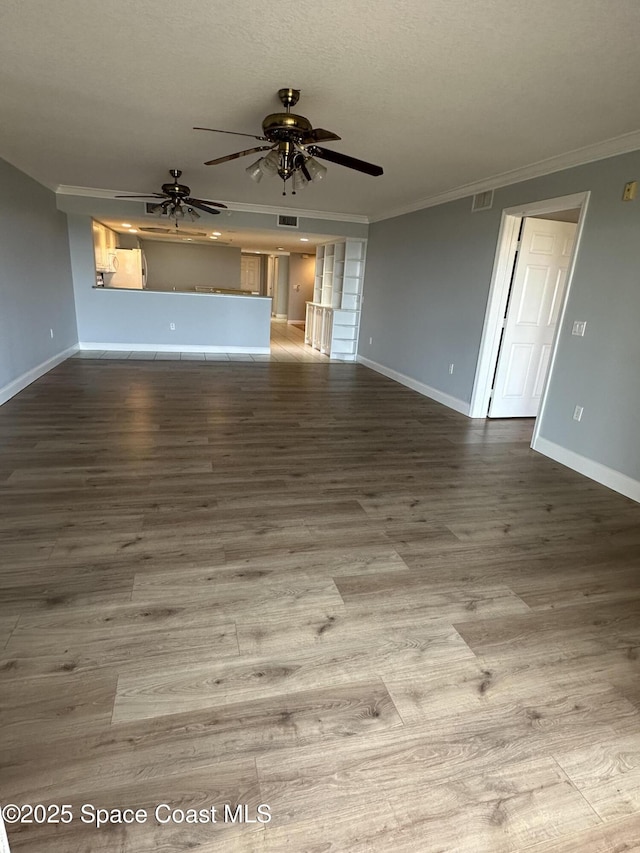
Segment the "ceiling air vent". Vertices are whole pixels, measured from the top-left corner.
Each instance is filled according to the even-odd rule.
[[[296,216],[279,214],[277,217],[277,223],[278,227],[293,228],[298,228],[298,217]]]
[[[475,194],[472,201],[472,212],[476,212],[491,209],[493,204],[494,190],[487,190],[487,191]]]

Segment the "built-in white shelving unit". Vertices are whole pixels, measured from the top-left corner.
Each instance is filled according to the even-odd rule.
[[[305,334],[305,342],[333,358],[356,361],[364,269],[366,240],[347,239],[322,245],[317,247],[313,300],[307,303]]]

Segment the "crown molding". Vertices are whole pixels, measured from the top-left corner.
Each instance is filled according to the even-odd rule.
[[[334,212],[330,212],[318,210],[283,207],[272,205],[260,205],[244,203],[230,202],[224,202],[230,210],[243,212],[276,215],[281,214],[292,215],[304,218],[349,222],[363,224],[368,224],[370,220],[367,215]]]
[[[222,201],[230,211],[271,215],[286,214],[306,218],[364,224],[368,224],[370,220],[364,215],[295,208],[272,205],[264,205],[227,201]],[[72,196],[101,199],[115,199],[119,195],[126,195],[130,192],[126,190],[111,190],[65,185],[58,185],[55,191],[57,195]],[[144,203],[144,199],[121,199],[117,201]]]
[[[633,151],[640,149],[640,131],[633,132],[584,147],[516,169],[505,172],[440,193],[401,207],[395,208],[369,218],[369,222],[377,222],[475,195],[477,193],[500,188],[538,177]]]

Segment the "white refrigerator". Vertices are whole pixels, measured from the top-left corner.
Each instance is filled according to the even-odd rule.
[[[146,287],[146,264],[143,251],[140,249],[116,249],[113,263],[115,268],[115,272],[109,274],[108,286],[113,287],[133,289],[142,289]]]

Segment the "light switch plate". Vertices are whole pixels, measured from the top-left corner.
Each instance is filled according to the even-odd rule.
[[[572,329],[572,335],[577,336],[584,336],[586,328],[587,321],[574,321]]]

